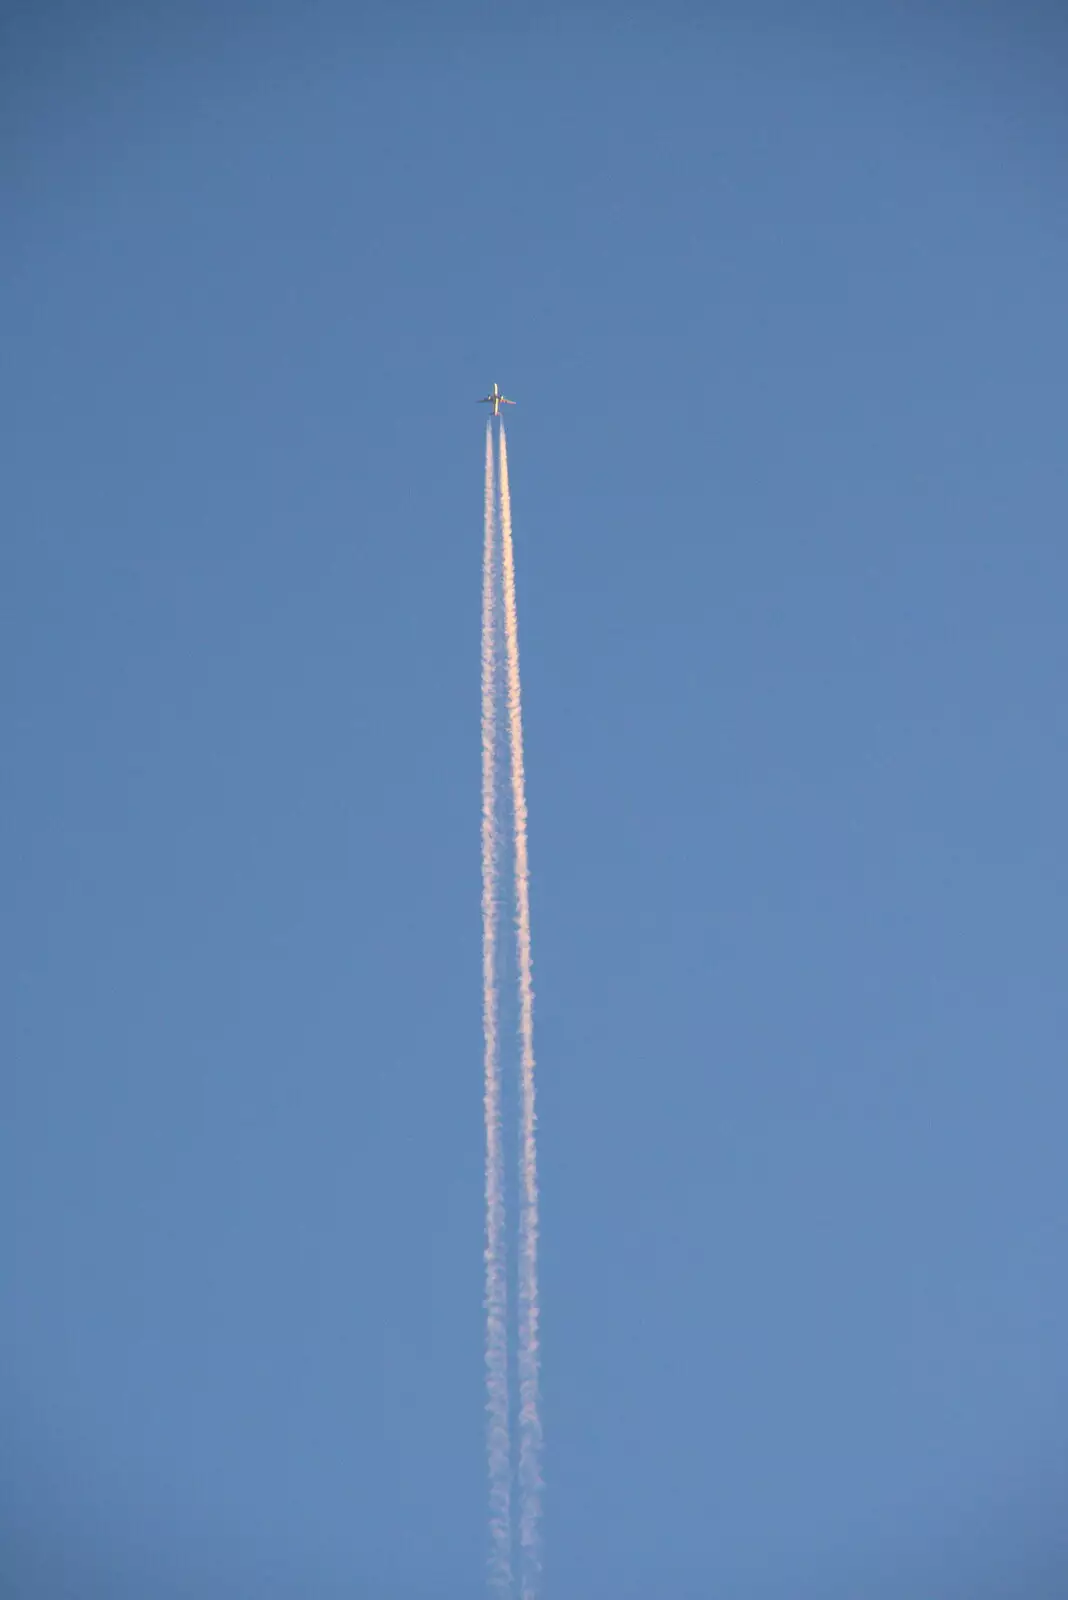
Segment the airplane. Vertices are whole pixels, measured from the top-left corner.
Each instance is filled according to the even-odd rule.
[[[476,403],[491,403],[493,416],[499,416],[501,404],[515,404],[516,402],[504,396],[499,390],[498,385],[494,383],[491,393],[481,399]]]

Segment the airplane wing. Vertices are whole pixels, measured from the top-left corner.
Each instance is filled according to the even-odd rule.
[[[501,403],[508,404],[516,404],[515,400],[508,399],[502,396],[501,398]]]

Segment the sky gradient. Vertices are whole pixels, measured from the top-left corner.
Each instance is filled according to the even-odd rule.
[[[508,420],[523,670],[539,1084],[546,1600],[901,1600],[1061,1600],[1068,1586],[1068,1353],[1064,816],[1068,813],[1064,376],[1068,366],[1068,27],[1055,6],[675,6],[364,9],[339,3],[78,8],[48,1],[4,10],[3,430],[7,1101],[0,1155],[13,1299],[0,1334],[6,1427],[0,1541],[17,1600],[351,1597],[456,1600],[483,1592],[487,1537],[483,1424],[478,639],[484,392],[495,379],[519,401]]]

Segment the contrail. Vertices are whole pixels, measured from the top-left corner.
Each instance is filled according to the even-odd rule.
[[[481,825],[482,888],[485,1166],[485,1274],[487,1425],[490,1513],[490,1585],[503,1597],[511,1593],[511,1459],[507,1324],[507,1292],[504,1181],[501,1135],[500,1072],[496,975],[497,943],[496,701],[497,633],[495,616],[497,576],[496,565],[492,436],[489,418],[486,429],[481,659],[482,820]]]
[[[533,1043],[533,999],[527,822],[523,749],[516,593],[506,439],[503,419],[499,426],[499,495],[511,780],[514,820],[516,928],[519,987],[520,1081],[520,1169],[518,1351],[519,1395],[519,1458],[521,1586],[523,1600],[534,1600],[540,1565],[539,1534],[542,1483],[540,1461],[542,1436],[539,1394],[538,1198],[536,1153],[535,1066]]]

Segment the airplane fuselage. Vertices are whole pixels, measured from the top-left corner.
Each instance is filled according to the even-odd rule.
[[[487,396],[481,398],[478,403],[487,403],[491,404],[493,416],[498,417],[500,413],[500,405],[505,404],[513,405],[517,403],[503,395],[500,391],[498,386],[495,382],[491,391]]]

